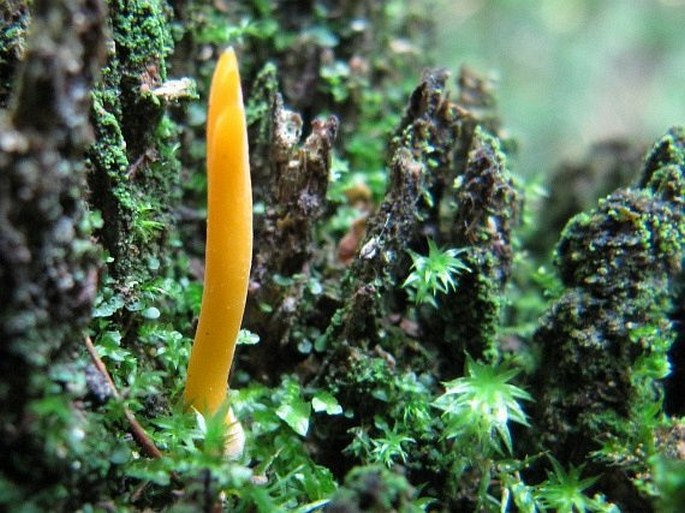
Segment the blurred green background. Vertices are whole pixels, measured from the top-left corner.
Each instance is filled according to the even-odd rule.
[[[519,155],[513,166],[516,172],[525,176],[548,172],[562,160],[579,158],[592,143],[602,139],[621,137],[639,143],[649,144],[674,124],[685,124],[685,0],[436,0],[437,31],[435,61],[456,73],[463,64],[497,78],[499,103],[504,125],[519,142]]]

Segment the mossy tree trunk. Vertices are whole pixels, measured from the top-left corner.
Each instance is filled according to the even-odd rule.
[[[82,346],[85,327],[88,323],[97,290],[99,264],[95,247],[91,241],[85,198],[86,174],[84,155],[93,139],[88,117],[90,89],[97,78],[104,54],[105,6],[98,0],[73,0],[62,2],[39,0],[33,3],[31,27],[22,64],[17,70],[12,105],[0,118],[0,309],[0,401],[3,405],[0,415],[0,451],[3,455],[3,489],[29,502],[54,501],[76,482],[73,466],[86,452],[79,435],[89,429],[70,401],[75,352]],[[17,4],[15,14],[22,13],[24,7]]]

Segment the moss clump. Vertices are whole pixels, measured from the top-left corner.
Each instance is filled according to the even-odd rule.
[[[555,261],[566,289],[565,293],[551,305],[534,336],[542,348],[538,388],[544,392],[537,402],[536,419],[544,434],[543,440],[559,454],[572,459],[581,458],[608,437],[629,437],[631,423],[643,417],[649,406],[658,402],[656,379],[663,378],[668,371],[666,355],[674,335],[673,328],[668,319],[674,280],[680,271],[685,241],[685,212],[683,208],[684,176],[683,130],[674,128],[656,144],[645,160],[642,178],[637,187],[621,189],[602,200],[594,211],[574,217],[566,226],[556,250]]]
[[[473,355],[486,354],[496,360],[500,352],[496,339],[496,334],[501,322],[504,287],[510,277],[513,259],[513,231],[520,221],[522,198],[513,177],[507,167],[505,154],[501,151],[499,140],[476,126],[463,169],[457,176],[453,185],[455,210],[451,238],[458,247],[468,248],[463,262],[474,271],[461,275],[457,289],[444,303],[446,329],[445,340],[453,349],[459,361],[465,349]]]
[[[109,3],[113,39],[115,44],[113,58],[108,64],[114,68],[114,72],[110,77],[115,83],[105,83],[105,87],[115,86],[121,107],[121,116],[119,120],[122,126],[122,131],[127,142],[127,151],[133,162],[143,154],[155,140],[155,129],[163,113],[163,104],[152,90],[167,80],[167,69],[166,60],[173,49],[173,42],[170,30],[170,10],[164,0],[144,1],[128,1],[120,0]]]
[[[382,467],[370,466],[356,468],[347,475],[344,485],[334,495],[326,508],[326,513],[360,513],[364,512],[373,513],[418,513],[425,510],[416,504],[415,492],[404,477]]]
[[[161,0],[145,1],[132,1],[116,0],[109,2],[110,16],[113,32],[113,38],[116,44],[116,52],[122,62],[126,63],[124,74],[137,81],[141,80],[140,73],[146,66],[154,66],[160,80],[166,80],[166,65],[164,61],[174,48],[168,21],[170,13],[167,3]]]
[[[645,158],[643,173],[638,186],[654,188],[653,174],[663,167],[669,165],[675,165],[681,167],[685,166],[685,127],[673,127],[654,145]]]
[[[572,161],[564,162],[551,172],[545,180],[548,193],[542,198],[538,208],[540,214],[526,239],[526,245],[537,259],[546,262],[564,227],[571,217],[581,212],[588,211],[595,207],[599,199],[606,196],[620,187],[626,186],[637,179],[641,171],[642,158],[646,148],[618,139],[611,139],[594,144],[580,161]]]
[[[110,9],[113,43],[100,82],[94,90],[91,117],[96,134],[96,142],[89,150],[90,180],[93,207],[101,212],[104,222],[98,236],[114,261],[109,269],[114,276],[143,281],[148,274],[144,264],[150,255],[163,256],[164,239],[173,229],[171,209],[180,196],[180,166],[175,155],[177,133],[173,123],[164,116],[165,103],[153,92],[167,78],[166,59],[173,48],[166,2],[111,2]]]

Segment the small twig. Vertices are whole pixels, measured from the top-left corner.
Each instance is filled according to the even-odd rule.
[[[163,453],[156,447],[154,443],[148,436],[130,409],[124,407],[124,414],[131,427],[132,434],[135,439],[142,448],[145,454],[152,458],[161,458]],[[113,394],[117,400],[121,400],[122,396],[117,389],[114,382],[92,341],[89,336],[86,336],[85,343],[89,353],[93,361],[97,368],[105,378],[109,385]]]

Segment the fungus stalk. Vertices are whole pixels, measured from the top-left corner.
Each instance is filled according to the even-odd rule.
[[[246,124],[237,60],[233,49],[229,48],[221,55],[213,75],[210,90],[207,127],[207,166],[208,180],[207,229],[204,286],[199,320],[189,362],[184,398],[187,405],[206,415],[213,415],[227,402],[228,378],[245,306],[250,271],[252,250],[252,199]],[[227,429],[226,453],[232,457],[242,453],[245,437],[241,426],[230,407],[226,417]]]

